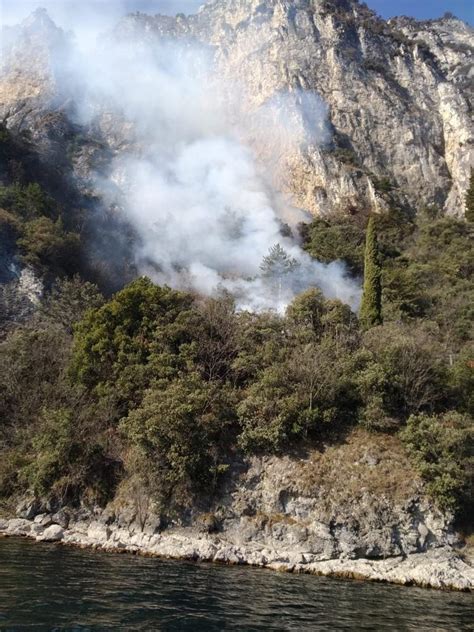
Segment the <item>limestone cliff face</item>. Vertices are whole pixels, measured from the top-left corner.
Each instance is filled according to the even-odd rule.
[[[451,214],[462,214],[470,166],[474,163],[472,113],[472,77],[473,29],[453,17],[424,23],[402,17],[386,22],[355,0],[212,0],[195,16],[175,18],[135,14],[123,19],[115,30],[115,37],[125,39],[134,35],[150,45],[158,40],[180,38],[211,47],[218,74],[242,92],[242,111],[249,117],[280,93],[304,94],[309,91],[319,94],[327,105],[331,141],[280,152],[273,174],[277,189],[292,192],[296,205],[315,214],[384,208],[386,203],[377,183],[388,179],[400,201],[415,209],[433,204]],[[0,80],[0,114],[12,128],[30,127],[33,137],[48,154],[61,153],[62,141],[70,132],[67,113],[72,104],[59,97],[58,85],[65,82],[53,65],[54,52],[64,45],[64,34],[41,12],[37,13],[18,30],[7,34],[14,43],[6,47]],[[119,152],[123,133],[110,120],[84,150],[76,166],[81,177],[86,177],[94,162],[98,141]],[[255,145],[262,162],[277,153],[274,147]]]
[[[346,212],[357,206],[376,209],[384,203],[373,185],[381,178],[388,178],[398,190],[399,196],[413,207],[435,204],[449,213],[461,214],[470,165],[474,159],[472,148],[472,76],[473,30],[457,18],[426,22],[402,19],[385,22],[356,0],[214,0],[200,10],[199,14],[186,20],[182,16],[173,21],[159,17],[131,16],[120,25],[121,34],[143,32],[149,37],[190,37],[213,46],[220,73],[234,84],[238,82],[245,94],[245,106],[251,112],[281,91],[316,91],[327,103],[334,136],[332,144],[282,156],[277,183],[281,189],[292,189],[299,205],[317,214],[340,210]]]

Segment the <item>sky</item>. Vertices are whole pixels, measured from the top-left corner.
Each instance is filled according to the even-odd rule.
[[[474,0],[366,0],[367,4],[384,18],[388,18],[398,15],[406,15],[414,17],[418,19],[428,19],[442,16],[446,12],[450,12],[469,23],[474,24]]]
[[[25,17],[33,10],[39,6],[45,6],[50,12],[53,18],[60,23],[67,20],[60,20],[66,16],[72,5],[77,13],[79,9],[85,19],[93,15],[96,19],[105,14],[105,9],[109,16],[114,14],[118,17],[130,11],[139,10],[151,14],[161,13],[174,14],[178,12],[193,13],[203,4],[205,0],[0,0],[0,23],[12,24],[13,16],[21,18]],[[397,15],[407,15],[422,19],[436,18],[448,11],[474,25],[474,0],[366,0],[368,5],[383,17],[388,18]]]

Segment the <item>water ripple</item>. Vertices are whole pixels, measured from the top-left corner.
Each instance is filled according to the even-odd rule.
[[[253,631],[364,631],[473,632],[474,600],[472,595],[339,580],[300,575],[288,575],[257,569],[188,563],[86,551],[13,539],[0,539],[0,631],[42,630],[90,632],[100,630],[207,632],[226,630]]]

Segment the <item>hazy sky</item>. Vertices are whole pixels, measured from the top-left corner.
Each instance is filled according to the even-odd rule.
[[[178,12],[191,13],[197,10],[204,0],[0,0],[0,21],[7,24],[24,17],[39,6],[46,6],[54,19],[61,23],[69,23],[70,10],[73,5],[76,15],[79,11],[84,19],[94,16],[98,21],[106,10],[109,16],[114,14],[118,17],[130,11],[139,10],[149,14],[163,13],[174,14]],[[438,17],[449,11],[474,25],[474,0],[367,0],[367,4],[381,15],[386,18],[396,15],[408,15],[423,19]]]

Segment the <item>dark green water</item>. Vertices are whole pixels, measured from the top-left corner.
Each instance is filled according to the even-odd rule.
[[[322,631],[347,630],[442,632],[472,631],[474,620],[474,598],[470,595],[304,576],[295,576],[248,568],[195,564],[78,550],[54,545],[44,545],[25,540],[0,538],[0,630],[137,630],[168,631],[266,630]]]

